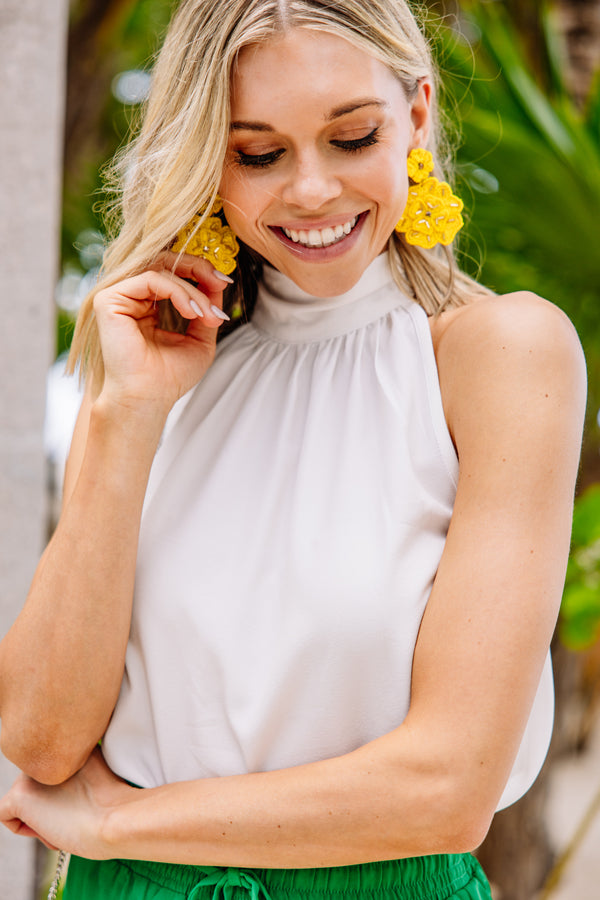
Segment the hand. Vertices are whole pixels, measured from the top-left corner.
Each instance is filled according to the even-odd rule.
[[[177,400],[199,381],[211,364],[215,353],[217,330],[224,320],[214,310],[222,307],[222,293],[226,285],[206,259],[187,255],[181,257],[166,251],[150,269],[99,291],[94,300],[94,309],[99,331],[105,370],[104,396],[128,405],[149,402],[168,411]],[[158,327],[157,300],[170,299],[177,311],[190,322],[185,335],[170,333]],[[184,279],[190,279],[198,283],[198,288]]]
[[[22,773],[0,803],[0,822],[16,834],[28,837],[36,837],[51,849],[62,849],[90,859],[102,859],[110,857],[110,851],[105,849],[102,839],[102,829],[108,813],[117,806],[135,797],[139,789],[132,787],[114,775],[105,763],[100,750],[96,749],[79,772],[61,785],[42,785]]]

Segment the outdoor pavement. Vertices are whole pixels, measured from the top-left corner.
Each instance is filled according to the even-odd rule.
[[[594,806],[594,813],[584,838],[578,845],[572,857],[567,860],[560,880],[553,891],[542,896],[544,900],[600,900],[600,716],[585,753],[574,757],[568,757],[556,763],[551,776],[548,812],[548,828],[555,851],[559,854],[568,847],[587,813]]]

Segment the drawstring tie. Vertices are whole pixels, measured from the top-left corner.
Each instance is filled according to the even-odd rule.
[[[240,888],[246,891],[250,896],[249,900],[260,900],[260,895],[263,895],[264,900],[271,900],[269,894],[261,881],[250,870],[241,870],[233,867],[224,869],[218,868],[210,872],[197,883],[188,896],[188,900],[197,900],[200,895],[201,889],[207,887],[214,887],[213,900],[233,900],[234,888]]]

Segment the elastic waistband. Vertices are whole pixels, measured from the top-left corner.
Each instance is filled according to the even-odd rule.
[[[475,859],[469,854],[428,856],[331,868],[303,869],[253,869],[178,865],[132,860],[112,860],[100,864],[74,858],[70,864],[76,869],[83,865],[110,867],[112,885],[122,880],[150,883],[165,890],[164,896],[191,900],[244,900],[244,895],[250,900],[288,900],[319,896],[335,898],[341,895],[392,897],[397,900],[443,900],[458,894],[462,897],[489,898],[488,892],[483,890],[485,880]],[[475,876],[479,891],[460,893]],[[129,896],[137,896],[134,890]]]

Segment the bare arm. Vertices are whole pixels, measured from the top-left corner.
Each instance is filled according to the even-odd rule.
[[[66,475],[64,506],[57,529],[39,564],[24,609],[0,646],[0,700],[2,751],[22,769],[40,781],[58,784],[82,766],[107,726],[119,692],[130,623],[139,523],[150,467],[171,404],[200,377],[212,360],[218,319],[210,310],[210,302],[219,302],[224,283],[214,276],[208,262],[188,259],[179,273],[196,275],[210,286],[206,295],[171,274],[152,270],[98,295],[96,305],[106,369],[104,387],[96,399],[87,391],[77,423]],[[169,336],[156,329],[154,298],[169,296],[191,323],[187,336]],[[204,318],[197,317],[189,300],[204,308]]]
[[[559,311],[526,296],[465,309],[438,337],[438,361],[448,416],[460,457],[461,475],[451,529],[417,642],[413,668],[413,693],[408,717],[396,730],[344,756],[292,769],[171,785],[138,792],[114,778],[95,754],[81,774],[60,788],[44,788],[23,780],[0,806],[0,816],[16,830],[25,822],[48,840],[88,856],[141,858],[203,864],[291,867],[351,864],[370,860],[473,849],[483,839],[511,768],[531,706],[559,606],[569,541],[571,511],[585,398],[584,374],[578,342]]]

